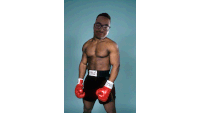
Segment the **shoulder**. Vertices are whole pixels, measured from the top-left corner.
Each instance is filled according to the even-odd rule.
[[[108,38],[107,39],[107,45],[110,47],[114,48],[118,48],[118,46],[116,42]]]
[[[86,51],[85,50],[89,44],[91,41],[92,43],[92,38],[90,39],[83,44],[82,51]]]
[[[108,38],[107,39],[107,45],[110,51],[111,50],[118,50],[118,46],[116,42]]]

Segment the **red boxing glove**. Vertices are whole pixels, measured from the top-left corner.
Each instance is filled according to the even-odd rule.
[[[97,95],[99,100],[105,102],[106,102],[109,96],[114,83],[108,80],[107,81],[103,88],[99,88],[96,92],[96,96]]]
[[[79,78],[78,80],[78,84],[76,86],[75,90],[75,94],[77,97],[78,98],[83,98],[85,96],[85,92],[83,92],[83,86],[82,82],[83,84],[83,79]]]

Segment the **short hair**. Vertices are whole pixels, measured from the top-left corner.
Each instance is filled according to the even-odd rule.
[[[111,23],[111,18],[109,14],[105,13],[103,13],[99,14],[96,18],[96,20],[99,16],[103,16],[109,19]]]

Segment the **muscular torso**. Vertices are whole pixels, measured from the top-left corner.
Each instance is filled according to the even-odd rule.
[[[88,45],[85,50],[85,52],[87,56],[87,60],[88,66],[87,64],[87,69],[94,70],[102,70],[100,71],[106,70],[110,70],[110,66],[109,51],[109,44],[108,44],[110,40],[106,38],[107,39],[101,40],[103,41],[98,41],[90,40],[88,41]]]

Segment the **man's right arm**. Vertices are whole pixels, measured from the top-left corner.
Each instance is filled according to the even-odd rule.
[[[84,44],[82,50],[82,57],[81,61],[79,65],[79,78],[82,78],[83,79],[85,75],[87,66],[87,61],[86,48],[86,44]]]

